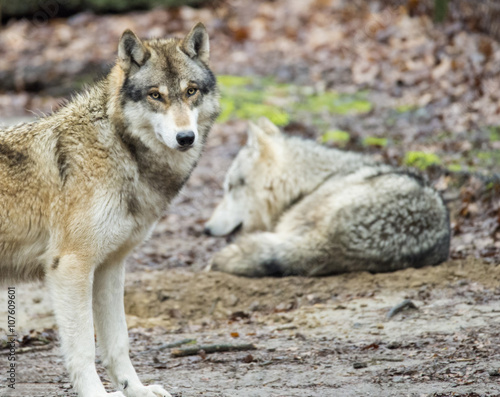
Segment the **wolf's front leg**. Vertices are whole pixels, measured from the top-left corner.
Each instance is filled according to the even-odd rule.
[[[210,270],[221,271],[249,277],[280,276],[294,274],[293,270],[281,251],[285,251],[282,247],[286,241],[284,237],[278,234],[269,232],[262,232],[245,235],[236,240],[236,242],[227,246],[215,254],[210,265]]]
[[[311,232],[301,235],[267,232],[262,232],[243,235],[234,244],[230,244],[214,255],[209,269],[222,271],[248,277],[281,276],[297,275],[304,276],[315,276],[327,274],[332,271],[332,258],[328,251],[324,249],[323,241],[316,233]]]
[[[161,387],[156,385],[144,386],[139,379],[129,357],[129,342],[123,302],[125,270],[124,264],[120,257],[120,260],[110,261],[102,265],[96,270],[94,284],[93,306],[97,337],[103,363],[116,387],[128,397],[170,397],[171,395]]]
[[[124,397],[122,393],[107,394],[100,380],[95,367],[95,353],[94,330],[92,315],[92,292],[93,270],[88,261],[75,255],[71,254],[54,259],[52,266],[47,271],[47,280],[61,339],[61,345],[73,386],[80,397],[101,397],[105,396]]]

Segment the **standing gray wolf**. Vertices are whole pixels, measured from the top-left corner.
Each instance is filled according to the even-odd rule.
[[[55,113],[38,121],[0,131],[0,282],[8,283],[45,277],[52,299],[63,351],[74,388],[81,397],[146,397],[171,396],[161,386],[143,386],[131,364],[123,301],[124,279],[124,259],[130,251],[147,237],[164,210],[186,181],[198,160],[208,133],[219,112],[218,93],[214,76],[208,67],[209,43],[205,27],[198,23],[184,39],[159,39],[142,41],[130,30],[124,31],[119,44],[117,62],[107,77]],[[118,392],[107,394],[99,378],[95,366],[94,325],[104,365]]]
[[[268,119],[262,119],[258,125],[250,124],[247,144],[240,151],[226,175],[224,187],[224,198],[206,224],[205,231],[208,235],[225,236],[240,228],[244,235],[215,255],[209,268],[250,277],[294,275],[318,276],[355,271],[386,272],[409,267],[418,267],[437,264],[447,259],[449,252],[450,233],[448,212],[439,194],[425,183],[419,175],[400,169],[378,163],[366,155],[326,148],[314,142],[283,135]]]

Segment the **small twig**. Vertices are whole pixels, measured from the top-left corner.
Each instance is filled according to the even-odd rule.
[[[274,379],[263,384],[263,386],[266,386],[272,383],[282,380],[283,379],[278,378],[276,379]]]
[[[376,364],[381,361],[392,362],[403,362],[404,360],[403,358],[397,357],[375,357],[368,361],[358,362],[354,362],[353,364],[353,368],[355,369],[359,369],[368,367],[369,365]]]
[[[391,318],[402,311],[408,309],[418,309],[416,305],[410,300],[407,299],[395,306],[388,312],[387,317],[389,319]]]
[[[160,351],[162,350],[175,348],[181,346],[185,344],[194,343],[196,342],[196,339],[184,339],[179,341],[171,343],[161,345],[157,347],[140,352],[139,354],[145,354],[150,353],[154,351]]]
[[[375,357],[370,361],[374,362],[378,361],[395,362],[403,362],[404,360],[404,358],[400,357]]]
[[[181,345],[192,343],[197,341],[194,339],[184,339],[179,341],[167,344],[162,345],[154,349],[155,350],[160,350],[176,348],[176,347],[183,346]]]
[[[214,345],[203,345],[190,347],[179,349],[174,349],[171,353],[173,357],[182,357],[192,355],[196,355],[202,351],[206,354],[214,353],[219,352],[244,351],[249,350],[254,350],[256,349],[255,345],[251,344],[242,344],[238,345],[226,344],[216,344]]]
[[[15,354],[19,354],[28,353],[34,351],[40,351],[49,350],[53,348],[54,344],[50,343],[49,344],[38,346],[30,346],[18,348],[15,350]],[[10,349],[9,351],[4,351],[0,352],[0,354],[5,355],[7,355],[11,353]]]

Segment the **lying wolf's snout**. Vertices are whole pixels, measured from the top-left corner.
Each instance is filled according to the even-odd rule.
[[[176,139],[178,143],[181,147],[186,148],[192,145],[195,139],[195,135],[193,131],[181,131],[176,135]]]

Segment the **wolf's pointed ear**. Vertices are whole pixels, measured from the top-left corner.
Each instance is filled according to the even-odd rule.
[[[247,146],[262,153],[268,147],[272,146],[270,143],[270,137],[260,126],[250,121],[248,123],[248,133]]]
[[[125,72],[127,72],[134,68],[139,68],[150,58],[150,53],[141,41],[131,30],[127,29],[122,35],[119,43],[118,54],[120,65]]]
[[[194,59],[198,58],[204,63],[208,65],[209,61],[209,37],[204,24],[200,22],[194,26],[190,32],[184,39],[181,44],[181,49],[190,57]]]
[[[247,137],[247,141],[246,145],[251,148],[254,149],[258,150],[259,148],[259,136],[263,135],[263,131],[255,124],[251,121],[248,122]]]
[[[267,118],[265,117],[260,117],[257,122],[257,125],[266,133],[271,136],[277,136],[281,134],[281,132],[278,127]]]

